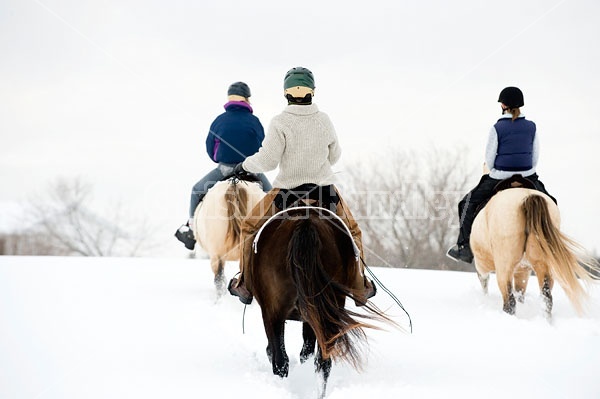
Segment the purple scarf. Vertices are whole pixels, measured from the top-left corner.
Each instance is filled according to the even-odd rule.
[[[243,101],[228,101],[224,106],[225,109],[227,110],[228,107],[232,105],[236,105],[244,107],[250,110],[251,113],[253,113],[253,109],[252,109],[251,105]]]

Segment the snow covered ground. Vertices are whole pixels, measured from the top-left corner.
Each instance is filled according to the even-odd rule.
[[[235,298],[228,295],[216,302],[211,272],[207,260],[150,258],[0,257],[0,399],[96,398],[230,398],[259,399],[313,398],[318,388],[311,361],[300,365],[298,356],[301,346],[300,323],[288,322],[286,341],[291,364],[288,379],[273,376],[265,352],[266,343],[259,306],[254,302],[245,313],[245,333],[241,332],[244,306]],[[396,330],[368,331],[369,345],[362,374],[343,364],[334,364],[328,387],[328,399],[373,398],[600,398],[600,289],[594,287],[588,314],[578,318],[559,286],[554,289],[555,306],[551,325],[543,317],[535,279],[531,280],[525,303],[518,306],[516,317],[502,313],[500,294],[492,278],[488,297],[483,295],[474,273],[372,268],[381,281],[400,298],[415,324],[413,334]],[[407,326],[406,316],[381,289],[373,302],[390,313],[398,323]],[[234,275],[235,264],[228,264],[227,277]]]

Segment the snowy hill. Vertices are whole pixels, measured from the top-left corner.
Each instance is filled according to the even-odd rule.
[[[286,341],[290,362],[290,374],[286,380],[273,376],[265,352],[266,343],[258,304],[246,308],[244,334],[242,330],[243,305],[228,294],[216,302],[208,261],[187,259],[0,257],[0,399],[92,398],[203,398],[286,399],[313,398],[317,384],[311,361],[301,365],[298,358],[301,346],[300,323],[288,322]],[[554,290],[555,305],[552,325],[543,319],[536,281],[532,278],[525,304],[518,305],[516,317],[502,313],[500,294],[492,277],[489,296],[484,296],[474,273],[372,268],[381,281],[398,296],[413,319],[414,334],[396,330],[368,331],[369,341],[364,370],[361,374],[343,364],[334,364],[328,387],[328,399],[372,398],[600,398],[600,316],[600,290],[594,286],[588,314],[578,318],[558,285]],[[381,289],[373,302],[390,313],[401,325],[408,326],[405,315]],[[232,276],[237,265],[229,264],[226,276]]]

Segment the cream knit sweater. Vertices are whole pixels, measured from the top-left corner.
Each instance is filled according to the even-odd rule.
[[[316,105],[288,105],[283,112],[273,118],[261,147],[258,152],[247,158],[243,163],[243,168],[249,172],[258,173],[269,171],[279,166],[279,172],[273,184],[275,188],[291,189],[306,183],[325,185],[334,183],[334,176],[331,166],[337,162],[341,155],[341,151],[334,128],[328,116],[324,113],[319,111]]]

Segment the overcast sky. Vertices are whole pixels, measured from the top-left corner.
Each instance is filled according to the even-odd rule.
[[[44,189],[57,177],[81,176],[93,184],[98,198],[104,201],[121,201],[163,223],[166,241],[186,218],[191,186],[213,166],[203,147],[210,122],[222,111],[228,84],[241,79],[250,85],[254,110],[267,129],[270,119],[283,109],[282,82],[284,73],[293,66],[306,66],[314,72],[317,85],[315,103],[332,118],[345,153],[338,168],[342,181],[346,166],[359,158],[385,163],[392,147],[467,146],[466,160],[479,170],[489,129],[500,114],[497,95],[504,86],[517,85],[525,92],[524,113],[537,124],[542,149],[537,173],[559,202],[566,231],[591,249],[600,250],[598,231],[600,194],[596,172],[600,164],[597,154],[600,147],[600,45],[600,2],[593,0],[483,2],[478,0],[446,1],[259,1],[107,1],[0,0],[0,201],[20,201]]]

